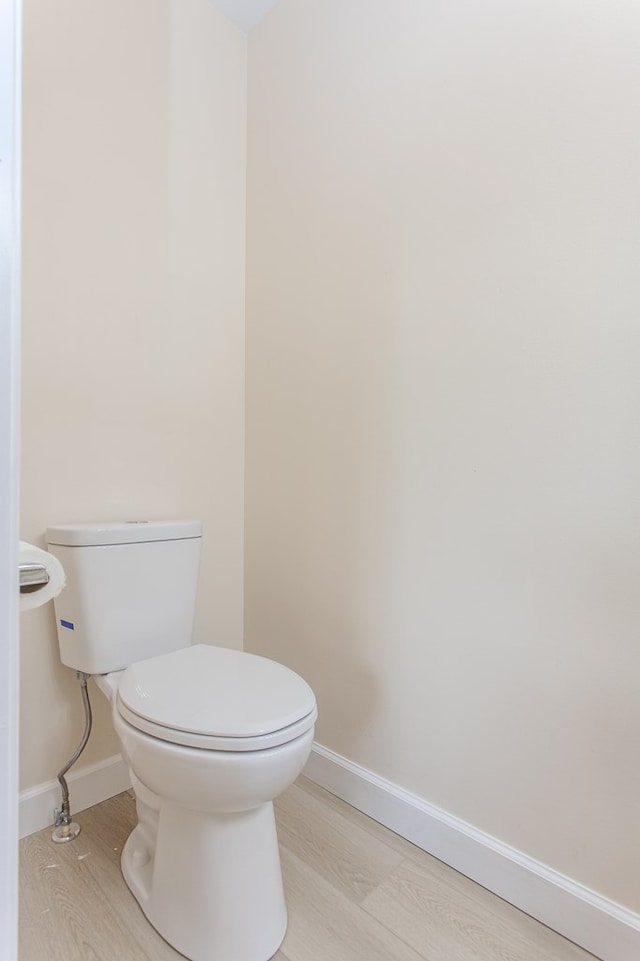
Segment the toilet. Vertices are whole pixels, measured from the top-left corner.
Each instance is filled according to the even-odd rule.
[[[202,533],[199,521],[158,521],[54,526],[47,530],[48,550],[62,561],[68,584],[54,602],[61,661],[70,668],[95,677],[97,685],[110,701],[113,721],[136,796],[138,822],[124,845],[121,861],[124,879],[150,923],[175,949],[193,961],[266,961],[276,953],[285,935],[287,917],[272,801],[302,772],[311,748],[317,711],[314,693],[302,678],[281,664],[252,654],[206,644],[191,645]]]

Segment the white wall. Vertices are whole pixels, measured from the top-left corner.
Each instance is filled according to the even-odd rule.
[[[23,309],[22,538],[42,545],[47,524],[121,518],[196,516],[204,521],[202,577],[195,639],[242,646],[245,140],[246,136],[246,38],[206,0],[154,0],[97,2],[24,0],[24,250]],[[25,789],[54,778],[76,746],[83,729],[79,689],[72,670],[59,666],[52,605],[22,616],[21,784]],[[95,690],[95,729],[79,768],[118,751],[105,703]]]
[[[640,910],[638,808],[640,562],[639,319],[640,9],[632,0],[491,0],[429,4],[414,0],[283,0],[249,39],[247,360],[246,647],[285,661],[309,679],[319,699],[318,740],[334,750],[634,911]]]

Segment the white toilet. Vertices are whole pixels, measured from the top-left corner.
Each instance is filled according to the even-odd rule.
[[[274,661],[246,653],[208,645],[191,645],[200,554],[201,526],[198,522],[135,522],[50,527],[47,532],[48,550],[62,561],[68,584],[54,602],[62,663],[93,676],[112,704],[113,721],[136,793],[138,821],[122,852],[122,870],[126,882],[152,925],[170,944],[192,961],[266,961],[280,948],[287,921],[272,801],[299,775],[310,753],[317,710],[313,691],[299,675]]]

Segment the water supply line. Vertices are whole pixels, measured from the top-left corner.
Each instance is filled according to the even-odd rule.
[[[77,837],[81,830],[80,825],[72,821],[70,812],[69,791],[65,775],[76,762],[84,749],[90,736],[92,724],[92,714],[87,685],[87,681],[91,675],[78,671],[77,676],[81,686],[85,718],[85,729],[80,743],[72,757],[57,775],[57,779],[60,784],[62,793],[62,807],[54,810],[55,828],[52,835],[52,840],[57,843],[61,843],[73,840]]]

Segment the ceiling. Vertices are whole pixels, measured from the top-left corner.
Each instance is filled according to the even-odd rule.
[[[241,29],[244,33],[248,33],[276,4],[279,0],[211,0],[214,6]]]

